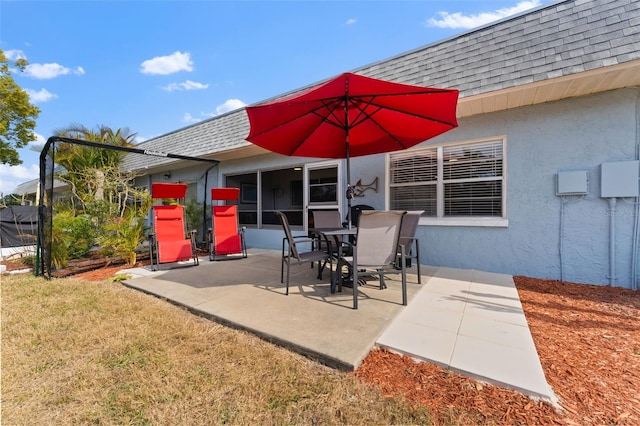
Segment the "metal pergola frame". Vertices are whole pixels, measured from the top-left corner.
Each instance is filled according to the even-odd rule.
[[[50,162],[50,170],[47,174],[47,158],[52,145],[59,142],[80,145],[102,149],[106,149],[151,156],[210,163],[211,167],[207,169],[206,174],[214,167],[219,164],[220,160],[202,158],[164,152],[156,150],[143,149],[132,147],[118,146],[78,139],[56,136],[52,136],[46,142],[40,154],[39,163],[39,178],[38,223],[35,272],[36,276],[43,275],[46,279],[51,279],[51,260],[50,249],[43,242],[49,241],[51,245],[52,231],[53,186],[54,172],[53,168],[55,161],[54,156]],[[206,218],[206,181],[205,179],[204,198],[204,217]],[[49,191],[48,205],[45,204],[45,196]],[[45,234],[48,228],[48,241]],[[47,179],[51,181],[47,187]],[[45,224],[50,225],[45,228]]]

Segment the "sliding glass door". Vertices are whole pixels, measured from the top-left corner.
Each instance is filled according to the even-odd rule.
[[[342,200],[344,196],[342,189],[339,184],[340,180],[339,160],[332,160],[323,162],[277,169],[259,171],[235,175],[226,175],[225,186],[240,188],[239,213],[240,225],[260,228],[281,226],[275,211],[281,211],[285,213],[292,227],[305,230],[309,225],[310,211],[317,209],[325,209],[342,211]]]

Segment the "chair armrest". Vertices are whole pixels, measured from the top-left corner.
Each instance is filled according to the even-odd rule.
[[[346,241],[343,240],[339,241],[339,245],[342,246],[348,246],[355,247],[356,245],[356,244],[350,241]]]
[[[302,242],[300,243],[307,242],[313,242],[314,240],[314,239],[307,236],[301,235],[297,235],[299,236],[295,236],[291,237],[296,241],[294,242]]]
[[[350,241],[338,241],[338,253],[339,257],[343,257],[343,249],[345,248],[349,248],[349,247],[355,252],[357,245],[353,243]]]

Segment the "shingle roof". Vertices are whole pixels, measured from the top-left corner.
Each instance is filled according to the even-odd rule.
[[[531,12],[497,22],[456,37],[445,40],[373,65],[360,68],[358,72],[374,77],[412,84],[456,88],[460,90],[460,96],[464,97],[581,72],[592,69],[640,59],[640,2],[633,0],[609,0],[587,1],[576,0],[551,4]]]
[[[462,34],[353,70],[360,74],[382,79],[417,85],[459,89],[461,98],[588,71],[640,59],[640,2],[636,0],[570,0],[548,4],[532,11],[508,18]],[[177,147],[182,155],[215,157],[215,153],[250,145],[245,139],[250,128],[245,110],[240,109],[144,142],[138,147],[175,153]],[[175,160],[157,157],[145,157],[138,155],[128,155],[123,164],[126,169],[133,170],[161,165]]]

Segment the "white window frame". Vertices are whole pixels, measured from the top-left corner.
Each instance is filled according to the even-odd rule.
[[[430,226],[460,226],[483,227],[508,227],[507,206],[507,138],[506,135],[491,137],[462,141],[436,145],[421,146],[408,150],[418,152],[422,150],[437,150],[437,168],[436,199],[437,204],[435,217],[421,217],[419,224]],[[488,216],[474,216],[444,217],[444,190],[443,167],[443,149],[446,147],[471,145],[480,143],[493,142],[502,142],[503,157],[502,160],[502,217]],[[386,208],[389,209],[391,204],[390,195],[390,164],[391,156],[395,153],[387,153],[386,158],[386,193],[385,200]]]

